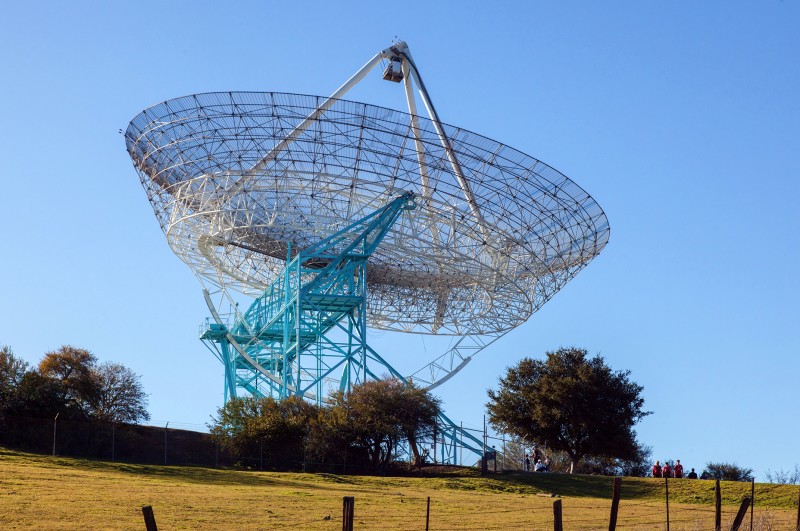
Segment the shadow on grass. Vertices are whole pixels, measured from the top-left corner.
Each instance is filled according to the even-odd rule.
[[[29,454],[0,448],[0,462],[25,467],[33,465],[43,468],[75,468],[89,472],[117,474],[196,484],[246,486],[273,486],[308,489],[327,489],[344,484],[363,492],[385,493],[386,488],[422,487],[435,490],[442,489],[463,490],[492,493],[551,494],[566,497],[612,499],[613,478],[605,476],[574,475],[553,473],[510,472],[480,476],[478,469],[467,467],[431,467],[392,476],[364,476],[323,473],[261,472],[242,470],[184,466],[145,465]],[[670,503],[714,505],[714,481],[680,479],[669,481]],[[622,481],[621,500],[630,500],[660,502],[665,500],[664,479],[624,477]],[[789,508],[797,507],[798,485],[755,484],[756,505]],[[750,483],[722,482],[722,500],[724,505],[738,505],[743,497],[750,494]]]

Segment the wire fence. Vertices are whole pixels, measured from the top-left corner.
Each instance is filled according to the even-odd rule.
[[[562,502],[562,526],[569,529],[605,529],[609,527],[613,502],[612,478],[608,478],[608,485],[592,492],[591,497],[565,492],[531,494],[531,489],[521,488],[517,504],[497,506],[497,497],[476,495],[468,491],[428,501],[425,497],[381,494],[370,495],[362,494],[357,498],[354,516],[357,527],[367,529],[558,529],[552,502]],[[239,467],[261,470],[275,469],[278,456],[271,456],[261,448],[257,455],[235,456],[223,452],[210,434],[177,428],[119,424],[113,425],[63,420],[4,416],[0,421],[0,446],[37,453],[145,464],[196,465],[212,467]],[[800,496],[796,497],[797,510],[774,508],[759,505],[759,494],[767,498],[768,484],[750,489],[751,484],[723,482],[719,496],[725,500],[718,513],[714,496],[715,482],[689,479],[665,479],[622,483],[616,520],[616,529],[679,529],[696,530],[717,529],[732,529],[742,499],[747,495],[753,503],[739,529],[768,530],[791,529],[800,531]],[[509,448],[508,440],[473,429],[485,442],[486,449],[496,447],[497,458],[489,462],[488,472],[520,471],[523,482],[542,490],[542,481],[525,481],[542,475],[535,472],[526,472],[524,458],[529,450],[523,447]],[[333,462],[319,463],[303,459],[276,467],[335,474],[357,474],[375,471],[344,456]],[[338,520],[336,507],[331,507],[328,520],[274,522],[269,528],[332,529],[331,520]],[[430,440],[429,464],[442,463],[441,446],[448,440]],[[480,458],[456,446],[457,463],[475,467]],[[695,500],[688,495],[690,485],[701,485],[706,494]],[[468,462],[461,454],[472,456]]]
[[[735,518],[742,512],[742,505],[721,505],[718,517],[714,505],[674,504],[667,509],[666,500],[662,503],[638,500],[625,495],[624,479],[621,495],[618,499],[616,517],[612,519],[613,496],[605,503],[596,499],[584,499],[576,497],[525,496],[512,507],[498,507],[490,496],[483,496],[484,500],[471,499],[472,505],[464,504],[462,498],[404,497],[402,506],[384,496],[356,496],[351,514],[341,510],[334,526],[341,520],[344,529],[419,529],[443,531],[450,530],[549,530],[578,529],[641,530],[646,529],[674,531],[685,530],[730,530],[747,531],[797,530],[800,525],[800,513],[787,509],[760,507],[751,512],[746,511],[738,523]],[[303,529],[329,529],[335,527],[318,519],[303,522]],[[273,527],[273,529],[297,526],[297,522]],[[348,516],[352,521],[348,526]]]
[[[549,530],[560,531],[564,529],[599,530],[656,530],[679,531],[690,530],[751,531],[796,530],[800,524],[800,513],[789,509],[758,507],[752,512],[744,511],[744,517],[737,521],[736,517],[742,513],[742,505],[722,505],[718,514],[713,505],[679,503],[668,508],[666,503],[638,500],[625,493],[625,480],[621,479],[621,494],[617,501],[617,513],[613,512],[614,499],[611,495],[607,501],[592,498],[539,496],[533,495],[520,497],[512,506],[498,506],[495,498],[466,492],[455,496],[439,493],[429,497],[381,493],[359,494],[345,497],[339,502],[332,501],[326,508],[325,516],[314,516],[307,513],[300,520],[294,516],[272,520],[264,529],[341,529],[345,530],[362,529],[446,531],[451,530]],[[609,477],[609,495],[612,490],[612,481]]]

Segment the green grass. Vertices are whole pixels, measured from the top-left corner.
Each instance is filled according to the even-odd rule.
[[[143,529],[141,506],[153,505],[159,529],[341,529],[342,496],[355,496],[356,527],[360,529],[424,529],[426,499],[431,498],[431,529],[552,529],[552,494],[562,498],[565,529],[607,529],[613,479],[607,477],[516,472],[482,477],[473,469],[434,469],[416,477],[387,477],[260,472],[189,467],[138,465],[32,455],[0,449],[0,520],[6,528],[54,529]],[[623,478],[618,529],[663,529],[665,519],[664,480]],[[671,480],[669,484],[671,529],[709,529],[713,523],[714,481]],[[756,529],[790,529],[796,515],[798,486],[756,484]],[[724,522],[730,522],[743,495],[749,494],[750,483],[722,482]]]

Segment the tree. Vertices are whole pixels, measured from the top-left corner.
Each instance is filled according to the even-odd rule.
[[[147,410],[147,398],[140,381],[140,377],[130,369],[120,364],[107,362],[93,369],[91,373],[92,387],[94,394],[86,399],[90,404],[92,417],[100,421],[116,423],[136,423],[142,420],[149,420],[150,416]]]
[[[3,345],[0,349],[0,410],[4,409],[5,405],[11,400],[23,378],[28,371],[28,363],[20,358],[16,357],[10,347]]]
[[[643,411],[642,387],[629,380],[630,371],[613,372],[599,355],[589,359],[586,349],[562,348],[554,352],[548,352],[546,362],[524,358],[501,379],[498,391],[488,390],[489,401],[487,405],[492,425],[504,431],[529,440],[546,444],[550,448],[563,451],[569,456],[571,473],[582,458],[588,455],[626,460],[636,459],[640,447],[636,440],[633,426],[650,412]]]
[[[31,369],[27,362],[15,356],[10,347],[4,345],[0,350],[0,416],[5,415],[24,417],[45,417],[52,418],[56,413],[63,412],[63,418],[74,418],[75,411],[65,406],[63,400],[64,388],[58,380],[45,377]]]
[[[715,479],[731,481],[749,481],[752,477],[752,469],[741,467],[733,463],[717,462],[707,462],[703,474],[703,479]]]
[[[350,462],[361,461],[360,456],[354,456],[350,449],[355,437],[353,423],[348,411],[340,404],[343,398],[343,393],[336,393],[330,399],[334,403],[328,406],[319,408],[317,416],[312,420],[306,442],[306,449],[308,456],[316,462],[326,463],[346,461]]]
[[[769,470],[766,471],[765,476],[768,483],[783,484],[800,484],[800,466],[795,463],[793,471],[792,469],[784,471],[783,469],[773,472]]]
[[[81,412],[83,417],[89,418],[92,408],[92,404],[99,390],[99,383],[95,377],[95,369],[97,358],[87,350],[70,346],[63,346],[57,350],[46,353],[39,365],[39,371],[42,376],[57,380],[62,384],[63,392],[62,398],[65,405],[73,406]]]
[[[302,461],[305,441],[312,421],[316,416],[317,408],[299,397],[291,397],[278,401],[270,397],[247,397],[231,399],[220,409],[210,428],[211,433],[224,449],[240,457],[250,457],[258,455],[263,451],[270,465],[277,468],[292,468],[297,462]]]
[[[407,440],[416,464],[421,465],[421,457],[418,446],[418,439],[422,433],[431,431],[435,425],[436,419],[440,411],[440,401],[425,390],[391,377],[379,380],[366,382],[353,387],[347,395],[336,395],[335,406],[344,408],[352,425],[356,443],[367,450],[374,469],[386,467],[392,460],[397,443],[402,439]]]

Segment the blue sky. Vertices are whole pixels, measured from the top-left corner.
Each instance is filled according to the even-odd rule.
[[[654,459],[672,458],[699,469],[708,461],[731,461],[763,472],[795,466],[800,429],[797,416],[800,231],[796,205],[800,192],[800,5],[794,2],[444,2],[391,4],[340,2],[153,2],[119,3],[5,2],[0,9],[0,188],[3,243],[0,255],[0,341],[31,362],[65,343],[88,348],[101,359],[122,362],[142,375],[154,423],[201,428],[222,402],[222,368],[195,336],[207,311],[195,276],[169,251],[118,133],[142,109],[169,98],[214,90],[263,90],[327,95],[397,35],[408,42],[442,120],[501,141],[558,168],[590,193],[610,217],[611,241],[603,253],[525,324],[505,336],[438,391],[450,417],[474,428],[481,426],[487,391],[510,364],[564,346],[582,346],[641,383],[650,415],[637,427],[641,441],[654,447]],[[403,93],[374,74],[349,94],[348,98],[404,109]],[[376,333],[375,344],[391,360],[408,355]]]

